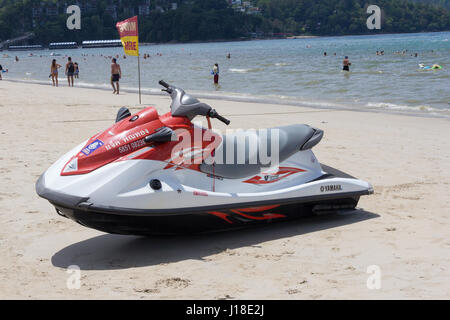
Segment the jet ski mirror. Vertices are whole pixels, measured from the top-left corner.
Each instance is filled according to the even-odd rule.
[[[167,127],[163,127],[158,129],[156,129],[158,130],[154,133],[144,138],[145,143],[160,142],[167,142],[176,140],[176,135],[173,130]]]

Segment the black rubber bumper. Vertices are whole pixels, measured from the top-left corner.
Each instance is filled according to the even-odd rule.
[[[71,208],[75,208],[81,203],[86,202],[89,198],[85,197],[81,197],[70,195],[64,193],[51,190],[45,187],[45,174],[42,174],[37,181],[35,186],[36,192],[39,196],[47,200],[53,204],[56,204]]]

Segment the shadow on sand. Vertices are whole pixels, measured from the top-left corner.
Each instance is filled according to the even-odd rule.
[[[261,227],[211,234],[170,237],[137,237],[105,234],[70,245],[55,253],[51,260],[53,265],[57,267],[66,268],[71,265],[77,265],[83,270],[110,270],[157,265],[163,263],[171,263],[191,259],[201,260],[205,257],[222,252],[226,250],[255,245],[268,241],[292,237],[355,223],[379,217],[379,215],[362,210],[355,210],[348,212],[326,216],[306,218],[288,222],[275,223]]]

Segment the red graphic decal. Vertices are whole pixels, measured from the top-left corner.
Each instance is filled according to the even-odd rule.
[[[244,183],[259,184],[267,184],[276,182],[287,177],[296,173],[302,172],[306,171],[298,168],[288,167],[280,167],[278,171],[275,173],[270,173],[258,175],[249,179],[245,181],[243,181]]]
[[[271,205],[267,206],[264,206],[248,208],[239,209],[239,211],[244,212],[251,213],[255,212],[259,212],[273,209],[278,207],[281,205]]]
[[[175,166],[176,165],[172,163],[168,163],[164,168],[165,169],[169,169]]]
[[[211,214],[216,216],[222,219],[223,219],[229,223],[233,223],[226,217],[230,216],[228,214],[220,212],[212,211],[214,212],[208,212],[208,214]]]
[[[232,209],[231,212],[238,214],[246,218],[254,220],[265,220],[279,218],[286,217],[286,216],[281,214],[269,213],[263,214],[263,216],[256,217],[254,216],[248,215],[237,210]]]
[[[255,220],[266,220],[280,218],[285,218],[286,216],[281,214],[273,213],[265,213],[261,216],[254,216],[245,213],[256,213],[273,209],[278,207],[281,205],[269,205],[271,206],[266,206],[254,207],[238,209],[232,209],[228,211],[239,215],[248,219]],[[227,222],[232,223],[228,218],[231,214],[222,212],[217,211],[212,212],[208,212],[208,213],[216,216],[227,221]]]
[[[193,192],[194,196],[208,196],[208,193],[199,191],[195,191]]]

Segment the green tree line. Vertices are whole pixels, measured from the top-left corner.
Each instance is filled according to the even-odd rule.
[[[270,29],[276,32],[297,33],[305,33],[315,35],[334,35],[380,33],[394,33],[450,30],[450,11],[444,7],[422,2],[415,2],[403,0],[379,0],[367,2],[366,0],[323,0],[319,1],[311,0],[258,0],[257,4],[262,10],[264,21],[267,25],[265,29]],[[378,5],[382,10],[382,29],[377,31],[367,29],[366,22],[368,15],[366,11],[369,3]]]
[[[235,39],[248,36],[255,33],[269,35],[276,33],[288,33],[296,35],[333,35],[438,31],[450,30],[450,17],[449,0],[382,0],[370,1],[382,8],[382,30],[368,30],[366,26],[368,1],[361,0],[253,0],[252,4],[260,8],[259,14],[249,14],[235,10],[229,6],[227,0],[192,0],[188,1],[178,0],[152,0],[150,14],[139,16],[140,42],[180,42]],[[82,30],[67,30],[66,25],[67,15],[65,11],[66,5],[70,5],[72,1],[42,0],[0,0],[0,42],[33,30],[35,37],[32,42],[45,45],[51,42],[114,39],[119,38],[114,23],[129,17],[131,13],[137,14],[139,5],[145,2],[138,0],[123,1],[115,0],[101,0],[93,1],[90,9],[82,12]],[[46,15],[46,7],[58,7],[57,15]],[[113,17],[108,9],[115,4],[117,17]],[[170,10],[173,2],[178,4],[177,10]]]

